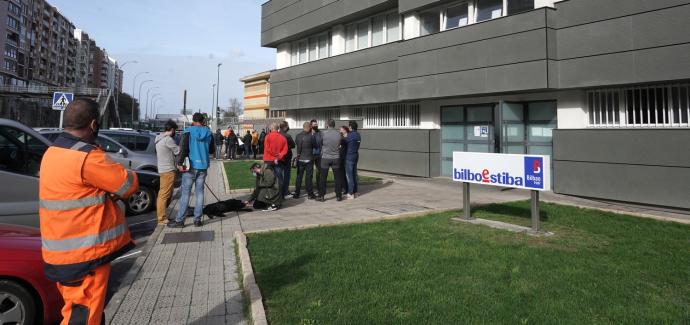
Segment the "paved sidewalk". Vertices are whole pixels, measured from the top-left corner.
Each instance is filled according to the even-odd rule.
[[[136,265],[131,272],[136,272],[133,282],[120,288],[106,308],[106,315],[112,324],[245,324],[243,311],[244,305],[236,261],[234,238],[234,232],[240,229],[238,220],[235,216],[211,220],[204,218],[205,226],[198,228],[191,226],[191,219],[187,219],[187,227],[180,229],[163,228],[158,230],[160,234],[146,256],[142,257],[144,263],[138,271]],[[214,235],[213,241],[171,244],[161,244],[165,234],[196,231],[212,231]],[[219,165],[212,163],[207,182],[216,194],[226,198],[222,176]],[[206,189],[206,202],[215,201]]]

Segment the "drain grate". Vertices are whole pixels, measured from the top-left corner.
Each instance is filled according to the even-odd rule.
[[[164,244],[189,243],[196,242],[214,241],[214,231],[196,231],[194,232],[189,232],[169,233],[165,234],[163,238],[161,243]]]
[[[413,212],[418,212],[430,210],[429,208],[422,206],[410,204],[396,204],[392,205],[384,206],[373,208],[368,208],[368,210],[383,213],[389,215],[394,215]]]

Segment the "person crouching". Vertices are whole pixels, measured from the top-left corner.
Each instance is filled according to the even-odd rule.
[[[281,195],[281,187],[277,177],[273,166],[266,164],[262,165],[258,163],[254,163],[249,169],[256,178],[256,182],[254,191],[248,201],[244,202],[246,205],[253,204],[253,209],[260,209],[264,211],[274,211],[279,209],[282,204],[283,199],[283,195]]]

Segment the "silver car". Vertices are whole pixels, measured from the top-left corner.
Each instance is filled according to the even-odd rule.
[[[108,154],[113,160],[119,163],[128,169],[142,171],[148,171],[157,173],[157,157],[155,153],[153,154],[137,152],[130,150],[123,145],[111,138],[100,133],[96,141]],[[47,138],[52,142],[63,132],[54,130],[41,130],[40,133]]]

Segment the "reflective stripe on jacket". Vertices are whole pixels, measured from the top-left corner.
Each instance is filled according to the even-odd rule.
[[[102,149],[67,134],[62,134],[46,152],[43,158],[40,171],[39,201],[40,226],[42,241],[42,252],[47,279],[58,282],[66,282],[80,279],[97,267],[113,260],[134,246],[123,213],[112,198],[111,194],[126,199],[138,189],[138,179],[136,174],[111,160]]]

